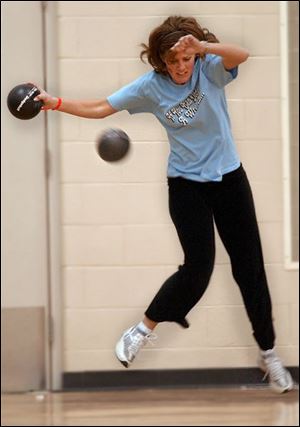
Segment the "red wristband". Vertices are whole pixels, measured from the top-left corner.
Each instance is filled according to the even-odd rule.
[[[57,105],[51,110],[58,110],[62,103],[62,98],[58,98],[58,100]]]

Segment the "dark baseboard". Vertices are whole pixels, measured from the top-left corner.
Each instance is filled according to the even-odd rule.
[[[192,369],[158,370],[133,370],[111,371],[91,371],[63,373],[63,390],[103,389],[101,390],[128,388],[134,388],[197,387],[245,386],[263,386],[267,384],[263,379],[263,373],[257,368],[232,368],[228,369]],[[299,383],[299,367],[288,367],[295,382]]]

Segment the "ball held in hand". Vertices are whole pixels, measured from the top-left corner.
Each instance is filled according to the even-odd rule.
[[[7,104],[8,108],[12,115],[19,119],[24,120],[32,119],[34,117],[39,113],[43,105],[43,101],[35,101],[33,100],[40,92],[37,87],[30,83],[16,85],[9,93],[7,97]]]

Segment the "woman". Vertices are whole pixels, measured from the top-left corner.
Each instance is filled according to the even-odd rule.
[[[184,262],[174,274],[166,280],[147,309],[141,322],[125,331],[116,346],[116,356],[126,368],[132,363],[139,350],[153,337],[152,332],[158,323],[165,321],[176,322],[186,329],[189,325],[185,317],[201,298],[207,288],[213,269],[215,254],[214,221],[230,258],[234,277],[240,289],[249,319],[252,325],[254,337],[259,347],[259,366],[269,377],[271,386],[279,392],[291,390],[293,386],[292,378],[274,352],[275,336],[272,319],[272,307],[265,272],[259,233],[251,189],[245,172],[242,166],[233,140],[224,89],[225,85],[237,77],[238,65],[246,61],[249,55],[243,47],[220,43],[214,35],[200,26],[193,17],[171,16],[150,33],[148,46],[144,44],[141,59],[145,54],[153,69],[130,84],[120,89],[105,100],[85,101],[63,100],[52,97],[44,91],[36,98],[44,101],[44,109],[52,109],[87,118],[103,118],[124,109],[131,113],[148,112],[154,114],[166,130],[170,144],[170,153],[168,165],[169,208],[184,254]]]

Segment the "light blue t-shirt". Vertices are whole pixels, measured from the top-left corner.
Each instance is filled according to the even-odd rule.
[[[220,56],[208,54],[204,60],[196,59],[193,74],[188,82],[182,85],[176,84],[170,77],[151,71],[143,75],[134,81],[111,95],[107,99],[111,106],[117,110],[126,110],[131,114],[146,112],[154,114],[166,130],[170,144],[170,150],[167,173],[168,177],[180,177],[201,182],[222,180],[222,175],[237,169],[240,165],[240,160],[233,139],[225,94],[224,87],[236,77],[238,71],[237,67],[229,71],[225,69]]]

